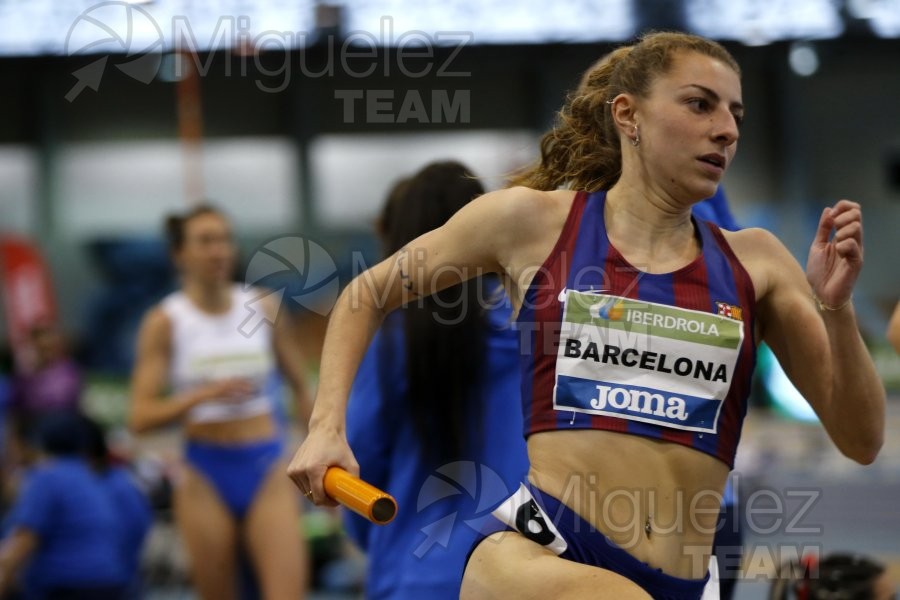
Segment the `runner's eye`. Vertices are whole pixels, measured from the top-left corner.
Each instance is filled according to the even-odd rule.
[[[688,100],[687,104],[696,112],[701,113],[708,112],[711,106],[708,100],[704,98],[700,97],[696,97]]]

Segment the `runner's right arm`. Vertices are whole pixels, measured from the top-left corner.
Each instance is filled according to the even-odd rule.
[[[355,475],[359,474],[358,465],[347,443],[345,421],[347,402],[356,371],[374,335],[386,314],[406,303],[431,294],[476,276],[492,273],[509,274],[510,257],[518,242],[529,239],[523,228],[536,221],[519,215],[522,205],[540,193],[522,188],[510,188],[487,194],[469,203],[442,226],[415,239],[393,255],[355,278],[341,294],[331,314],[322,352],[319,384],[310,424],[309,436],[297,451],[287,472],[301,491],[312,490],[314,503],[334,504],[324,494],[322,482],[327,466],[340,466]]]

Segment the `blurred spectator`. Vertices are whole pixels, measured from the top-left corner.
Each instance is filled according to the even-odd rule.
[[[0,458],[0,492],[2,492],[6,487],[9,470],[11,466],[8,459],[9,455],[8,442],[10,425],[8,413],[8,407],[10,399],[11,386],[8,378],[4,375],[0,373]],[[0,493],[0,515],[4,512],[6,505],[3,501],[3,495]]]
[[[40,421],[37,432],[41,453],[39,460],[26,476],[20,492],[7,520],[9,530],[0,548],[0,598],[5,597],[18,581],[25,599],[89,598],[93,600],[120,600],[123,596],[124,570],[120,560],[116,516],[109,494],[82,458],[84,447],[84,427],[78,415],[63,412],[48,416]]]
[[[347,419],[347,436],[360,465],[360,477],[392,493],[403,508],[388,527],[377,527],[351,513],[344,520],[351,536],[369,556],[365,598],[458,599],[465,558],[476,537],[479,522],[515,488],[528,469],[519,393],[518,336],[511,326],[511,307],[496,278],[476,279],[411,303],[390,315],[376,335],[358,371],[350,396]],[[380,220],[385,255],[391,255],[413,238],[437,227],[485,190],[469,171],[457,162],[433,163],[394,188]]]
[[[90,466],[94,469],[112,501],[115,512],[119,537],[118,553],[124,563],[126,581],[128,582],[128,599],[136,599],[141,597],[140,561],[145,539],[153,522],[153,514],[148,497],[140,488],[128,469],[115,464],[109,452],[104,431],[93,419],[85,418],[85,454]]]
[[[81,342],[83,364],[95,372],[113,375],[127,375],[134,363],[137,332],[143,313],[176,287],[176,276],[166,246],[161,240],[127,237],[120,238],[102,238],[90,242],[87,247],[88,258],[102,282],[95,286],[85,311],[85,325]]]
[[[898,302],[891,317],[887,331],[887,338],[898,354],[900,354],[900,302]]]
[[[68,355],[62,335],[54,323],[36,323],[30,331],[29,340],[34,359],[32,367],[28,371],[17,374],[13,379],[12,400],[12,410],[27,419],[35,418],[59,410],[77,410],[82,390],[82,377],[79,367]]]
[[[299,422],[304,426],[310,409],[301,360],[290,319],[273,290],[241,285],[233,281],[238,254],[230,220],[214,207],[202,204],[166,219],[166,233],[182,285],[146,313],[138,336],[137,355],[132,377],[129,423],[133,431],[141,433],[178,423],[185,427],[184,460],[172,491],[175,521],[188,555],[196,596],[209,600],[237,597],[238,556],[244,552],[265,598],[302,598],[307,587],[306,548],[302,540],[300,500],[284,473],[282,428],[271,378],[280,373],[291,389]]]
[[[782,565],[778,578],[772,585],[769,596],[769,600],[893,600],[897,598],[896,585],[883,565],[869,557],[851,554],[836,553],[826,556],[817,562],[814,558],[804,558],[801,565],[794,563]]]
[[[6,432],[7,414],[8,406],[11,399],[11,384],[9,378],[4,374],[0,372],[0,442],[2,442],[3,436]]]
[[[9,508],[15,502],[24,479],[34,465],[41,458],[40,441],[35,430],[35,421],[17,417],[9,420],[7,436],[3,448],[3,467],[4,473],[2,495],[2,506],[5,517],[3,527],[0,531],[0,535],[4,535],[8,532]]]

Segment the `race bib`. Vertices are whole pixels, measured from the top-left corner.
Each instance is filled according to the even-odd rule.
[[[743,321],[731,317],[616,296],[567,290],[556,367],[554,409],[617,417],[682,430],[716,433],[719,412],[730,387],[744,336]]]
[[[547,548],[559,556],[569,548],[567,543],[548,514],[538,505],[530,491],[523,483],[515,493],[491,512],[493,516],[511,528],[516,530],[527,538]]]

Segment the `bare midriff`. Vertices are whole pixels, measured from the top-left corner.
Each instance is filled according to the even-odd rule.
[[[728,466],[716,458],[685,446],[624,433],[594,430],[562,430],[536,433],[529,437],[528,449],[531,466],[528,479],[540,489],[558,499],[634,557],[670,575],[686,579],[700,579],[705,577],[725,483],[729,470]]]
[[[186,424],[186,436],[192,440],[211,443],[219,445],[232,445],[245,444],[270,439],[276,435],[276,427],[272,415],[268,413],[231,421],[190,423]]]

